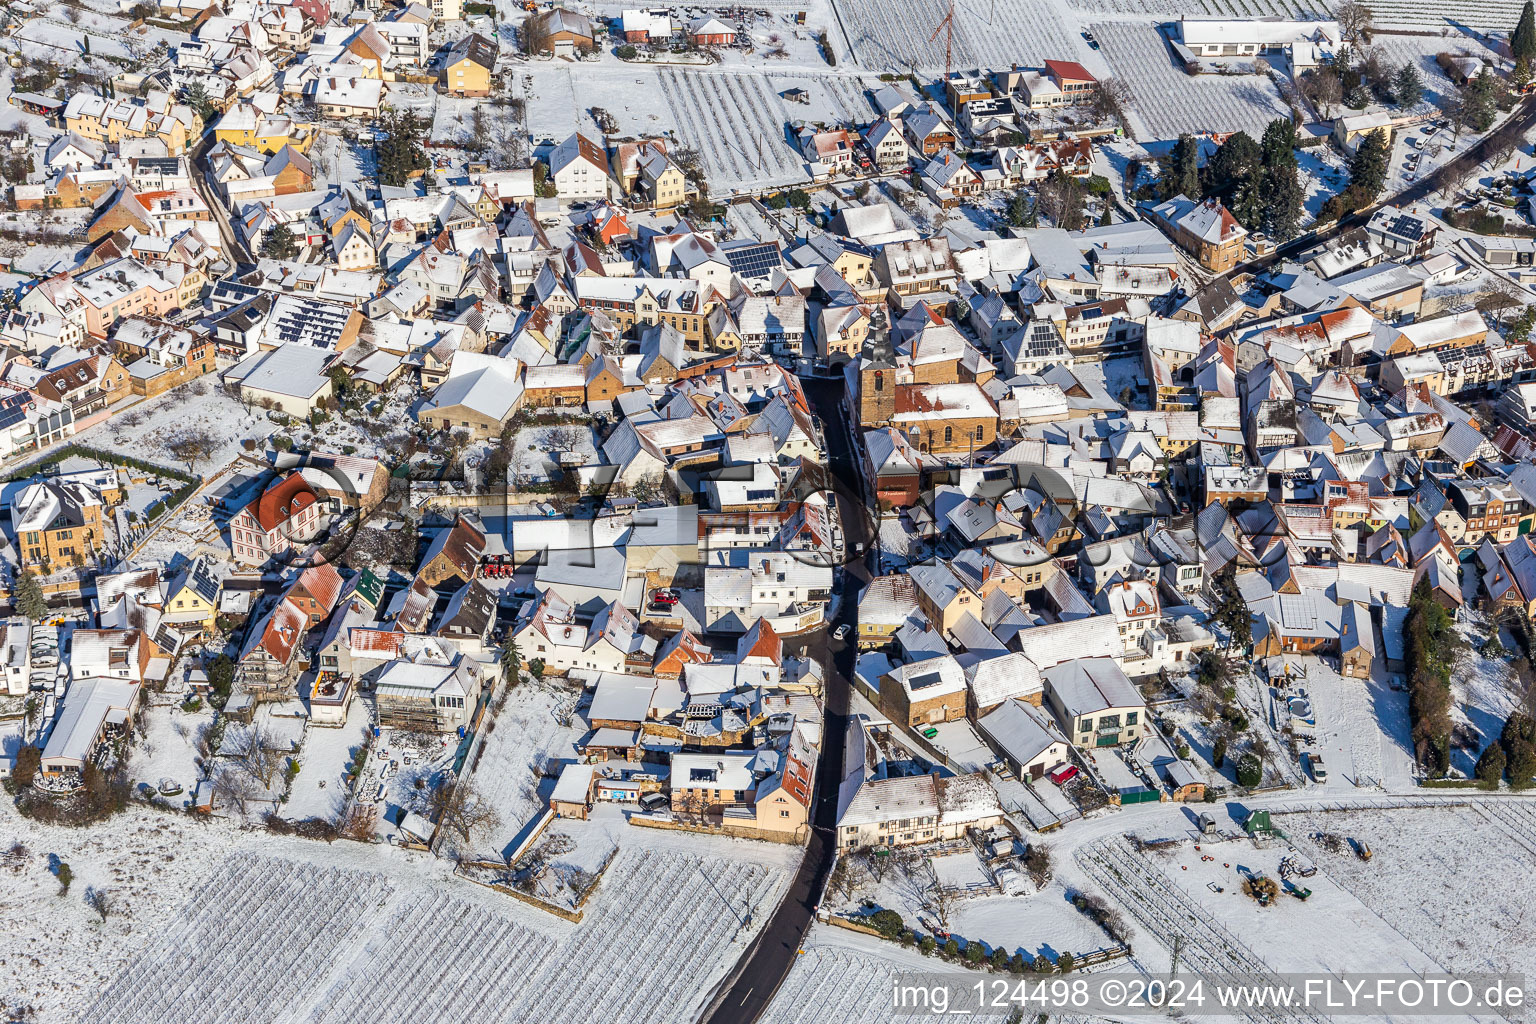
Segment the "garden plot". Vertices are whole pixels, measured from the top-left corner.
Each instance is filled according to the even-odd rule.
[[[1186,133],[1246,131],[1257,140],[1266,126],[1277,117],[1289,117],[1289,110],[1270,79],[1257,75],[1231,76],[1205,75],[1189,77],[1176,65],[1162,36],[1152,25],[1127,22],[1105,22],[1093,24],[1092,31],[1101,42],[1116,76],[1126,83],[1133,96],[1131,111],[1142,120],[1151,136],[1140,141],[1169,140]]]
[[[1424,86],[1423,102],[1436,107],[1443,107],[1447,101],[1456,95],[1456,87],[1436,62],[1436,55],[1443,52],[1470,56],[1493,63],[1500,60],[1497,54],[1473,37],[1457,33],[1454,37],[1377,34],[1372,37],[1371,49],[1389,64],[1396,66],[1411,62],[1419,74]],[[1470,141],[1470,133],[1463,134]]]
[[[786,142],[785,129],[790,114],[765,75],[750,73],[685,71],[664,68],[657,76],[663,96],[672,113],[679,143],[699,150],[712,194],[719,196],[740,188],[756,189],[800,183],[809,180],[808,169],[799,154]]]
[[[825,74],[800,73],[796,74],[774,74],[770,80],[770,87],[780,95],[791,88],[799,88],[807,92],[807,102],[803,104],[785,102],[784,107],[788,119],[827,124],[851,123],[862,124],[870,121],[874,116],[874,109],[866,95],[867,84],[862,78],[844,74]]]
[[[175,807],[186,805],[200,775],[201,756],[198,750],[200,737],[213,723],[213,711],[206,706],[195,712],[186,712],[173,705],[148,708],[142,713],[147,729],[146,735],[134,744],[129,761],[129,775],[137,790],[142,792],[144,787],[157,788],[162,780],[171,779],[182,787],[182,794],[167,798]]]
[[[313,817],[333,819],[345,808],[349,795],[345,780],[348,768],[358,748],[365,743],[372,716],[364,701],[355,697],[349,706],[345,724],[338,728],[310,726],[306,731],[303,746],[299,755],[300,771],[293,782],[288,801],[283,805],[282,813],[285,818],[297,820]]]
[[[244,854],[227,863],[125,972],[112,983],[91,1008],[87,1019],[104,1024],[114,1021],[167,1022],[274,1019],[280,1007],[291,1006],[317,988],[333,964],[332,953],[358,939],[369,928],[392,889],[383,875],[329,868]]]
[[[475,785],[498,811],[502,825],[479,846],[499,856],[511,847],[530,822],[544,809],[556,778],[544,778],[538,773],[550,760],[575,761],[574,744],[587,732],[582,722],[573,718],[561,719],[571,713],[577,695],[574,690],[558,689],[556,683],[526,682],[511,691],[502,710],[495,713],[490,733],[470,771]]]
[[[519,483],[543,483],[558,480],[563,473],[558,457],[568,452],[579,456],[589,464],[599,461],[592,428],[574,422],[569,424],[529,427],[519,431],[513,442],[513,470]]]
[[[50,63],[62,64],[86,54],[128,60],[136,56],[121,35],[111,36],[89,33],[55,22],[34,19],[22,27],[15,35],[23,52]]]
[[[78,437],[82,443],[132,457],[169,465],[178,465],[168,447],[190,429],[207,430],[216,442],[212,456],[196,468],[201,472],[231,463],[241,452],[241,440],[248,438],[263,438],[272,430],[272,423],[258,410],[248,410],[210,379],[202,379],[136,404],[109,419],[82,432]]]
[[[1474,771],[1476,760],[1485,746],[1498,740],[1506,718],[1519,707],[1518,692],[1519,684],[1508,662],[1500,658],[1489,658],[1472,649],[1461,660],[1452,676],[1452,714],[1454,721],[1467,727],[1476,734],[1477,744],[1467,749],[1454,745],[1452,751],[1452,766],[1470,777]]]
[[[1528,912],[1523,887],[1513,883],[1536,872],[1536,814],[1524,800],[1492,799],[1475,805],[1291,814],[1276,819],[1305,849],[1323,871],[1386,922],[1408,936],[1445,971],[1530,973],[1536,965],[1536,947],[1524,922]],[[1360,861],[1346,846],[1332,853],[1311,838],[1318,831],[1365,840],[1374,852],[1370,862]]]
[[[980,66],[1005,67],[1012,63],[1039,64],[1047,59],[1074,59],[1081,45],[1064,24],[1055,6],[1043,0],[990,0],[985,4],[954,6],[952,62],[955,67]],[[876,71],[902,72],[943,70],[946,63],[946,32],[931,40],[933,30],[944,18],[948,8],[944,0],[918,0],[914,3],[897,5],[881,0],[836,0],[858,64]]]
[[[1419,933],[1378,916],[1324,866],[1312,877],[1291,879],[1298,886],[1312,891],[1304,902],[1282,891],[1272,906],[1264,907],[1240,890],[1248,874],[1261,874],[1280,884],[1279,862],[1291,852],[1283,841],[1258,849],[1244,839],[1223,843],[1176,842],[1166,847],[1138,853],[1122,838],[1105,841],[1119,847],[1123,863],[1135,863],[1131,876],[1157,880],[1159,897],[1188,905],[1197,921],[1187,934],[1192,945],[1202,945],[1207,954],[1227,955],[1216,938],[1225,935],[1228,945],[1241,942],[1238,959],[1250,955],[1271,970],[1282,972],[1337,971],[1419,972],[1436,970],[1435,962],[1408,937]],[[1280,825],[1293,840],[1299,839],[1288,816]],[[1129,909],[1135,915],[1140,907],[1133,904]]]

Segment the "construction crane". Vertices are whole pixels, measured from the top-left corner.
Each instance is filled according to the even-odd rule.
[[[952,71],[953,20],[955,11],[954,0],[948,0],[947,13],[935,28],[929,38],[929,42],[935,41],[941,31],[945,32],[945,76],[946,82]]]

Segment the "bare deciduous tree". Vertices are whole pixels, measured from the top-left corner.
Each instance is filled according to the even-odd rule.
[[[236,758],[242,767],[264,788],[270,788],[275,777],[282,769],[289,755],[278,747],[280,742],[274,732],[263,726],[255,726],[247,732],[243,749]]]
[[[1335,10],[1335,17],[1345,41],[1354,44],[1370,27],[1373,16],[1370,8],[1356,0],[1345,0]]]
[[[501,822],[500,815],[488,799],[468,780],[443,780],[433,789],[429,798],[429,810],[441,827],[458,836],[465,843],[498,827]]]
[[[218,447],[218,439],[204,426],[192,426],[183,429],[166,440],[165,448],[167,452],[179,461],[186,463],[190,471],[195,472],[198,464],[210,458]]]
[[[211,777],[211,786],[213,798],[225,806],[232,808],[243,817],[247,814],[249,803],[259,795],[259,789],[256,781],[249,773],[234,765],[221,765]]]

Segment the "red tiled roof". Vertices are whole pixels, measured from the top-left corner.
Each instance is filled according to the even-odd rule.
[[[303,634],[308,619],[302,611],[285,598],[272,610],[258,645],[277,662],[286,665]]]
[[[301,590],[313,599],[319,605],[328,611],[334,607],[343,582],[335,567],[328,562],[306,568],[292,585],[289,590]]]
[[[738,645],[738,663],[750,657],[759,657],[766,658],[777,664],[782,664],[782,641],[773,628],[765,619],[760,618],[742,638]]]
[[[314,491],[300,474],[295,473],[272,485],[257,499],[246,508],[264,531],[271,531],[317,500]]]
[[[1060,81],[1096,82],[1095,78],[1084,66],[1077,62],[1053,60],[1047,60],[1044,65],[1050,75]]]

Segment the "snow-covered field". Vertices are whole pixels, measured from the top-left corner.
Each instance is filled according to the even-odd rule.
[[[940,963],[868,936],[817,925],[803,955],[799,957],[762,1019],[768,1024],[915,1024],[939,1019],[931,1013],[896,1013],[892,1009],[894,984],[900,975],[956,973],[958,983],[971,984],[977,975],[961,973]],[[967,1021],[1002,1022],[1006,1014],[966,1016]]]
[[[341,870],[288,860],[244,854],[221,866],[199,897],[190,902],[98,999],[87,1015],[93,1021],[175,1022],[222,1019],[272,1019],[277,1009],[298,1005],[320,982],[335,964],[334,955],[366,934],[394,889],[383,874]]]
[[[85,54],[128,59],[134,56],[133,50],[122,35],[98,35],[55,22],[36,19],[27,23],[14,36],[21,42],[23,51],[34,55],[39,59],[64,64]]]
[[[401,913],[328,990],[312,1020],[354,1024],[408,1020],[546,1021],[587,1022],[692,1020],[691,1010],[706,992],[702,982],[734,962],[748,938],[735,916],[747,906],[771,899],[781,879],[768,869],[741,861],[642,850],[622,853],[609,870],[582,923],[557,942],[491,911],[470,912],[460,901],[435,899],[428,913]],[[386,1001],[378,997],[385,989],[395,993]]]
[[[1536,950],[1527,927],[1525,889],[1517,882],[1536,873],[1536,808],[1525,799],[1491,799],[1468,806],[1282,815],[1277,819],[1334,882],[1417,945],[1445,970],[1460,972],[1536,972]],[[1360,861],[1347,847],[1335,854],[1321,848],[1309,838],[1318,830],[1366,840],[1374,855],[1369,862]]]
[[[1385,26],[1407,26],[1420,29],[1429,28],[1440,29],[1452,35],[1456,26],[1511,32],[1519,19],[1524,0],[1450,0],[1444,3],[1437,0],[1372,0],[1367,6],[1372,10],[1374,24]]]
[[[388,846],[328,845],[238,828],[227,821],[151,811],[138,806],[91,830],[47,827],[6,814],[7,841],[26,844],[24,856],[0,859],[0,985],[0,1006],[39,1024],[76,1020],[208,1023],[219,1021],[687,1021],[770,915],[791,875],[798,849],[631,828],[621,821],[571,823],[604,833],[621,828],[627,843],[588,902],[583,923],[574,926],[452,875],[449,862]],[[89,886],[109,894],[109,915],[103,922],[82,899]],[[64,896],[49,862],[68,862],[75,880]]]
[[[661,95],[671,111],[679,142],[699,149],[712,193],[727,196],[732,189],[745,186],[757,188],[808,181],[809,175],[803,159],[785,140],[785,125],[789,117],[784,104],[764,75],[684,70],[664,69],[658,75]]]
[[[733,963],[751,934],[737,916],[755,908],[762,922],[785,877],[780,871],[742,860],[646,849],[622,853],[589,905],[586,921],[573,928],[463,883],[451,891],[438,884],[399,889],[381,873],[245,855],[219,868],[212,882],[96,1002],[89,1019],[181,1022],[279,1019],[316,1022],[479,1021],[690,1021],[711,980]]]
[[[999,0],[995,3],[955,6],[951,60],[955,68],[978,66],[1006,67],[1013,63],[1037,65],[1047,59],[1077,59],[1080,45],[1062,18],[1062,7],[1043,0]],[[946,66],[946,32],[940,32],[935,40],[930,37],[948,9],[943,0],[925,0],[897,5],[881,0],[835,0],[859,65],[872,70],[905,73],[912,71],[940,71]]]
[[[86,829],[48,828],[19,818],[8,804],[0,813],[6,847],[19,842],[31,851],[18,866],[0,868],[0,919],[8,923],[0,932],[0,1003],[13,1010],[30,1005],[40,1024],[77,1019],[123,964],[165,925],[217,863],[234,848],[239,834],[222,823],[134,808],[106,824]],[[103,888],[117,909],[104,923],[83,903],[87,887]],[[68,863],[75,878],[68,892],[62,895],[50,861]]]
[[[1184,133],[1246,131],[1257,140],[1270,121],[1290,114],[1272,80],[1260,75],[1187,75],[1175,63],[1171,52],[1159,32],[1150,23],[1100,22],[1090,26],[1117,77],[1127,85],[1132,93],[1131,114],[1140,118],[1149,134],[1140,141],[1168,140]]]

